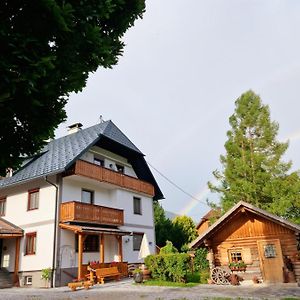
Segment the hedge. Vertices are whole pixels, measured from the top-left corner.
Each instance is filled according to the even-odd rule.
[[[189,269],[190,256],[185,253],[170,253],[172,254],[154,255],[150,255],[145,258],[145,263],[147,267],[151,272],[152,278],[160,280],[178,282],[186,282],[186,276]]]

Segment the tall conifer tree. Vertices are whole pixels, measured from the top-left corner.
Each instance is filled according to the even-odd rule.
[[[276,140],[279,126],[276,122],[271,121],[269,107],[262,104],[260,97],[252,91],[248,91],[235,101],[235,112],[229,119],[231,128],[227,133],[228,139],[225,144],[226,154],[219,157],[223,167],[222,173],[216,170],[212,173],[220,183],[219,185],[208,184],[212,191],[221,193],[221,205],[224,211],[226,211],[241,200],[245,201],[249,203],[300,223],[300,180],[298,172],[289,173],[291,166],[291,162],[283,162],[282,157],[288,147],[288,143],[282,143]]]

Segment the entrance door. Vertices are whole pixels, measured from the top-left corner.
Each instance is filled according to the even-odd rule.
[[[3,243],[3,239],[0,238],[0,268],[1,270],[2,262],[2,253]]]
[[[262,272],[263,278],[265,282],[283,282],[283,266],[284,266],[281,248],[280,242],[277,238],[268,240],[257,241],[260,259],[261,270]]]

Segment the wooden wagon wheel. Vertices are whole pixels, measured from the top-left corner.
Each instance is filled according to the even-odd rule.
[[[227,285],[230,284],[229,280],[227,279],[230,275],[223,269],[219,267],[216,267],[212,269],[211,274],[211,278],[214,283],[217,284]]]

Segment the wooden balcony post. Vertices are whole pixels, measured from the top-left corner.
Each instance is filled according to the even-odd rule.
[[[100,252],[100,263],[104,263],[104,249],[105,251],[104,246],[104,235],[103,232],[100,236],[100,248],[99,246]]]
[[[119,262],[122,262],[123,261],[123,257],[122,244],[122,236],[116,236],[116,237],[118,241],[118,250]]]
[[[20,246],[20,237],[17,237],[16,240],[15,257],[14,274],[14,283],[18,283],[18,278],[19,266],[19,262]]]
[[[79,280],[82,276],[82,265],[83,249],[83,235],[80,233],[78,233],[78,278]]]

